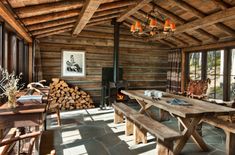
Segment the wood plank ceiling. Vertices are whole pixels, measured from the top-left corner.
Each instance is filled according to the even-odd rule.
[[[165,18],[169,18],[175,22],[177,27],[174,35],[160,38],[158,37],[152,39],[151,41],[158,41],[172,47],[187,47],[219,42],[230,41],[235,39],[235,0],[155,0],[157,1],[149,0],[3,0],[3,4],[13,13],[15,17],[32,37],[39,38],[55,34],[66,32],[71,32],[71,35],[77,35],[85,28],[96,25],[110,25],[111,18],[117,18],[117,21],[121,22],[128,28],[137,20],[144,22],[146,17],[146,13],[150,11],[154,5]],[[162,26],[164,22],[159,19],[159,24]]]

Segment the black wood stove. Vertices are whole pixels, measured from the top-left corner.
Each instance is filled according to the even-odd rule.
[[[105,108],[105,106],[111,106],[111,104],[117,101],[125,101],[127,98],[128,97],[121,93],[121,90],[126,89],[128,89],[128,84],[127,82],[123,80],[123,69],[119,67],[119,31],[120,23],[116,22],[116,19],[114,19],[113,18],[112,23],[114,26],[114,45],[113,64],[113,68],[102,68],[102,84],[101,99],[101,103],[100,105],[101,109]]]

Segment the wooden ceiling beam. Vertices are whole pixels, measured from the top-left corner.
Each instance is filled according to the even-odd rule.
[[[92,17],[93,15],[96,11],[102,2],[102,0],[87,0],[83,8],[82,9],[81,14],[79,15],[77,23],[76,22],[75,27],[73,31],[73,35],[78,35],[86,25]]]
[[[202,41],[197,38],[193,36],[188,34],[189,33],[183,32],[181,35],[189,39],[197,44],[202,44]]]
[[[68,23],[72,23],[77,21],[77,17],[72,17],[68,18],[56,20],[43,22],[44,23],[35,24],[27,26],[27,27],[30,31],[42,29],[51,27],[60,25]],[[123,7],[123,8],[116,9],[103,11],[95,13],[93,17],[101,17],[109,14],[116,13],[124,11],[127,7]],[[64,17],[59,14],[56,14],[59,16],[63,18]],[[37,20],[37,17],[33,18],[35,19],[36,18]],[[71,14],[74,12],[70,12]],[[77,12],[75,15],[77,16]],[[32,20],[34,19],[32,18],[31,18]],[[73,11],[76,12],[78,11]],[[64,15],[63,13],[62,15]],[[47,16],[46,14],[45,16]]]
[[[27,29],[30,31],[33,31],[43,29],[52,27],[61,25],[75,23],[77,21],[77,17],[73,17],[69,18],[58,20],[47,22],[36,24],[28,26],[27,25]]]
[[[201,34],[206,36],[214,41],[218,41],[219,39],[219,38],[213,35],[202,29],[198,29],[195,31]]]
[[[118,17],[120,14],[119,13],[115,13],[115,14],[108,15],[100,17],[95,18],[91,18],[91,20],[89,22],[89,23],[92,22],[90,23],[95,22],[107,20]]]
[[[197,9],[187,3],[183,1],[175,0],[170,0],[172,1],[178,6],[185,10],[190,12],[199,18],[203,18],[207,16],[206,15]],[[235,36],[235,31],[229,27],[225,25],[222,23],[214,23],[217,28],[226,33],[229,35]],[[219,0],[211,0],[214,2],[217,1],[215,2],[219,2]],[[222,4],[222,3],[223,2],[219,3]]]
[[[226,10],[220,11],[211,15],[209,15],[203,18],[199,19],[196,20],[180,26],[178,27],[177,28],[176,33],[181,33],[186,31],[190,31],[204,27],[209,26],[216,23],[226,21],[226,20],[230,20],[235,19],[235,7],[233,7]]]
[[[52,28],[41,29],[43,30],[32,31],[32,33],[34,36],[39,35],[46,33],[52,32],[63,29],[70,28],[74,27],[74,24],[64,24],[66,25],[51,27]]]
[[[107,23],[111,23],[111,22],[110,18],[109,20],[105,20],[96,22],[92,22],[87,24],[86,27],[94,26]]]
[[[81,8],[83,6],[84,2],[83,0],[78,0],[80,1],[75,0],[71,0],[69,1],[62,1],[51,3],[42,4],[17,8],[15,10],[17,14],[20,18],[24,18],[41,15],[58,12],[70,10]]]
[[[194,15],[200,18],[203,18],[204,16],[204,14],[198,10],[187,3],[181,0],[169,0],[175,3],[173,4],[175,4],[184,10],[188,11]]]
[[[159,42],[166,45],[170,46],[172,48],[178,47],[173,43],[164,39],[158,39]]]
[[[189,44],[184,41],[180,39],[175,36],[171,36],[172,39],[180,44],[184,46],[189,46]]]
[[[152,1],[153,0],[137,0],[135,5],[131,7],[125,12],[117,19],[117,22],[121,22],[125,20],[125,19],[133,14],[146,5]]]
[[[63,18],[67,18],[71,17],[78,16],[80,12],[81,11],[76,9],[74,10],[64,11],[60,12],[45,14],[47,15],[42,15],[31,17],[25,18],[21,20],[26,24],[24,25],[30,25],[39,23],[48,22],[53,20],[57,20]],[[127,0],[123,2],[116,2],[104,4],[100,5],[99,9],[97,11],[94,15],[95,17],[97,12],[97,14],[98,16],[104,14],[108,12],[103,12],[104,10],[108,11],[112,11],[112,8],[125,7],[129,5],[135,4],[135,1],[131,0]],[[118,8],[121,10],[124,8]]]
[[[136,13],[140,15],[145,18],[146,18],[147,14],[147,13],[142,10],[138,10]],[[158,20],[158,21],[161,25],[162,27],[164,24],[164,22],[162,20]],[[150,18],[155,19],[155,17],[151,15],[149,15]]]
[[[208,44],[199,46],[191,47],[187,47],[183,49],[185,52],[189,52],[202,51],[202,50],[204,51],[213,49],[217,49],[230,47],[234,47],[235,43],[235,41],[231,41],[227,42],[223,42]]]
[[[227,9],[228,8],[232,6],[228,4],[222,0],[212,0],[212,2],[223,10]]]
[[[37,16],[33,17],[25,18],[21,20],[26,26],[40,23],[47,22],[55,20],[64,19],[77,16],[80,14],[80,10],[71,10],[69,11],[65,11],[56,13],[52,13],[50,14]]]
[[[72,28],[67,28],[65,29],[59,30],[47,33],[35,36],[37,37],[35,38],[41,38],[46,37],[57,34],[61,33],[66,32],[72,31]]]
[[[98,17],[105,16],[111,14],[119,13],[124,11],[128,8],[126,7],[120,7],[122,8],[117,8],[103,11],[96,12],[93,16],[94,17]]]
[[[128,23],[130,22],[124,21],[123,20],[123,25],[128,26],[126,27],[130,28],[132,24]]]
[[[159,12],[163,14],[168,17],[174,21],[176,21],[181,24],[185,24],[187,21],[178,16],[167,10],[163,8],[162,8],[154,3],[150,3],[149,6],[152,7],[153,7],[153,6],[157,8]],[[198,29],[200,30],[195,30],[196,32],[200,34],[209,37],[207,38],[211,38],[213,39],[217,37],[209,33],[202,29]]]
[[[150,2],[148,6],[151,7],[155,7],[156,9],[157,10],[162,14],[168,17],[172,20],[179,23],[180,24],[184,24],[187,22],[185,20],[169,11],[163,8],[158,5],[156,5],[153,1],[151,4]]]
[[[124,1],[120,1],[109,3],[101,4],[98,9],[97,12],[102,11],[114,9],[122,7],[124,7],[136,4],[136,1],[134,0],[126,0]]]
[[[222,23],[215,23],[215,26],[222,31],[228,34],[229,35],[230,35],[234,37],[235,37],[235,31],[233,29]]]
[[[30,43],[32,43],[32,39],[30,35],[26,32],[25,28],[22,26],[21,25],[14,17],[14,15],[7,9],[3,3],[3,2],[0,1],[0,15],[10,26],[11,24],[11,27],[17,31],[24,39],[25,40]]]

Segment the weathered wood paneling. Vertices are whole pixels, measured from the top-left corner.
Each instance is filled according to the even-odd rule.
[[[86,36],[82,35],[77,38],[73,38],[66,34],[56,35],[49,37],[40,39],[40,47],[42,63],[42,68],[43,78],[49,80],[54,77],[61,77],[61,53],[62,49],[81,50],[86,50],[86,77],[72,77],[64,78],[69,84],[78,86],[91,94],[95,102],[99,104],[100,97],[101,83],[101,79],[102,67],[112,67],[113,63],[113,39],[105,37],[105,33],[109,36],[112,34],[107,32],[103,33],[97,31],[95,36]],[[131,39],[128,41],[124,39],[120,41],[120,67],[124,67],[124,79],[128,80],[130,85],[130,89],[137,89],[142,88],[151,89],[151,88],[164,90],[166,87],[166,73],[168,68],[167,55],[168,48],[163,46],[158,43],[157,44],[149,43],[142,41],[138,39]],[[126,34],[120,36],[124,38]]]

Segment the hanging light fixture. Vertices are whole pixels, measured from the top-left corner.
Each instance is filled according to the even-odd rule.
[[[146,21],[142,23],[139,21],[137,21],[132,25],[130,30],[133,35],[133,36],[143,38],[159,37],[163,36],[166,37],[173,33],[176,29],[176,26],[174,22],[168,18],[166,18],[158,12],[154,4],[152,9],[148,14],[147,12]],[[161,19],[163,23],[163,27],[162,28],[159,24],[159,19]]]

